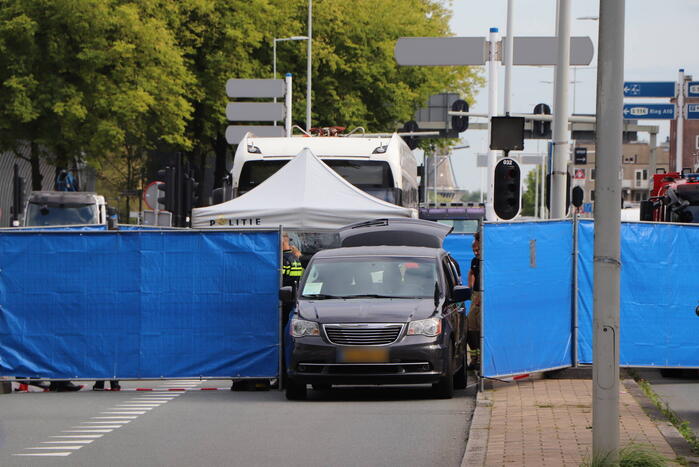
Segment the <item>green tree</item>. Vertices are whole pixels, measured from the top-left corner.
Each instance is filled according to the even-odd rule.
[[[154,0],[6,0],[0,4],[0,148],[14,150],[25,144],[32,146],[32,165],[38,170],[38,156],[49,156],[55,164],[63,165],[77,157],[97,166],[107,163],[124,165],[114,160],[120,157],[126,159],[126,186],[131,188],[134,165],[140,161],[145,150],[161,142],[187,148],[192,145],[185,133],[186,123],[192,112],[187,98],[193,81],[170,29],[158,16],[159,10]],[[33,179],[33,188],[38,189],[41,183]]]
[[[535,212],[535,204],[537,188],[537,174],[540,174],[541,170],[541,166],[536,166],[535,170],[530,170],[527,175],[525,182],[525,189],[522,198],[522,207],[521,216],[534,216]]]

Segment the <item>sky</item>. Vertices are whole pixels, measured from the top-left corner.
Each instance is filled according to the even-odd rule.
[[[626,81],[676,81],[679,68],[699,79],[699,53],[695,50],[699,43],[699,0],[626,0],[626,10],[624,67]],[[498,27],[502,35],[506,33],[506,14],[507,0],[453,0],[451,28],[455,35],[463,37],[487,36],[490,27]],[[512,73],[512,113],[531,113],[534,106],[541,101],[553,107],[553,92],[554,68],[516,66]],[[555,18],[556,0],[514,0],[513,29],[515,36],[554,36],[556,23]],[[462,136],[461,145],[468,144],[471,148],[455,150],[452,160],[458,186],[471,191],[480,190],[485,180],[484,168],[476,168],[476,154],[487,152],[487,132],[478,130],[467,130]],[[570,80],[578,81],[570,86],[569,111],[591,114],[595,112],[595,104],[597,53],[588,67],[579,67],[575,73],[571,67]],[[590,36],[597,51],[597,21],[576,19],[582,17],[599,16],[599,0],[571,0],[571,36]],[[488,113],[487,84],[476,96],[476,102],[469,107],[472,112]],[[660,126],[659,142],[664,141],[669,133],[669,122],[649,120],[642,122]],[[545,143],[532,140],[525,143],[525,152],[536,152],[545,149]],[[504,67],[500,66],[499,111],[502,115],[503,103]],[[627,99],[626,102],[668,102],[661,99]],[[523,166],[525,173],[533,166]],[[575,105],[573,105],[573,88],[575,88]],[[639,138],[647,137],[639,133]]]

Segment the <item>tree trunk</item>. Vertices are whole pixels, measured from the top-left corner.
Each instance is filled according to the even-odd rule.
[[[42,185],[43,177],[41,173],[40,162],[40,153],[39,148],[37,143],[31,141],[30,146],[30,163],[31,167],[32,187],[32,191],[38,191],[42,190]]]
[[[222,180],[228,173],[226,165],[226,159],[228,147],[228,144],[223,133],[218,132],[216,140],[214,142],[213,146],[215,153],[214,184],[214,188],[218,188],[222,186]]]

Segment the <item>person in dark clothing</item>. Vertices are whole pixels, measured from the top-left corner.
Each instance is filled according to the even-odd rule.
[[[471,304],[467,322],[467,341],[470,351],[471,358],[468,368],[472,370],[480,368],[480,348],[481,326],[481,301],[482,299],[480,285],[480,235],[476,231],[472,245],[474,256],[471,262],[471,266],[468,275],[468,285],[472,290]]]
[[[103,380],[96,380],[95,383],[92,388],[93,391],[104,391],[105,389],[104,384],[105,386],[105,381]],[[110,380],[110,390],[113,391],[120,391],[121,388],[118,380]]]

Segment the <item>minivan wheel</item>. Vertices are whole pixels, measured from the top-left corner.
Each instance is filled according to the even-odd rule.
[[[286,382],[286,386],[285,395],[287,400],[305,400],[307,395],[307,388],[305,383],[301,383],[288,378]]]
[[[455,389],[465,389],[467,386],[467,371],[466,352],[464,351],[462,356],[460,360],[461,362],[461,366],[459,370],[454,374],[453,379],[453,385]]]
[[[437,398],[442,399],[452,399],[454,392],[454,383],[452,363],[451,354],[451,349],[450,354],[448,360],[448,366],[446,374],[440,378],[438,382],[433,384],[433,388],[434,394]]]

